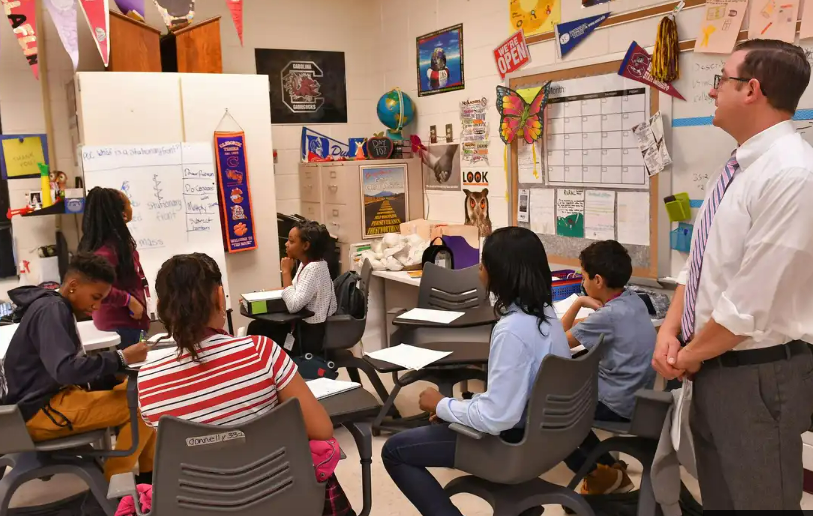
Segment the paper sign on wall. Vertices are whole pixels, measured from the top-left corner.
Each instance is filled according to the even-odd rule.
[[[752,0],[750,12],[748,38],[753,39],[774,39],[791,43],[795,41],[797,19],[799,7],[799,0]]]
[[[621,244],[644,245],[649,245],[649,221],[650,217],[649,198],[649,192],[618,192],[617,197],[617,239]]]
[[[556,215],[557,219],[556,234],[561,236],[576,237],[580,238],[584,237],[584,222],[585,200],[584,190],[568,189],[558,189],[556,195]]]
[[[556,235],[555,204],[555,192],[553,189],[539,188],[530,189],[530,216],[531,228],[535,233],[551,235]]]
[[[585,213],[584,218],[584,234],[585,238],[600,240],[608,240],[615,239],[615,192],[610,190],[587,190],[584,209]]]
[[[47,163],[47,137],[43,135],[3,135],[2,140],[2,173],[3,179],[15,179],[40,176],[38,163]]]
[[[527,47],[523,31],[519,30],[494,50],[494,55],[498,71],[501,78],[505,78],[506,75],[522,67],[530,61],[530,53]]]
[[[744,17],[747,5],[747,0],[709,0],[706,4],[705,11],[696,40],[694,51],[708,53],[722,53],[727,54],[731,52],[737,40]]]
[[[529,213],[530,195],[528,189],[519,189],[518,191],[517,222],[529,222]]]
[[[807,1],[802,12],[801,25],[799,33],[799,38],[802,39],[813,37],[813,1]]]

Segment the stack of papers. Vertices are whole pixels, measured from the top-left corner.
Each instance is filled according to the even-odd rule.
[[[318,400],[326,398],[337,394],[356,389],[361,387],[360,383],[353,382],[334,380],[326,378],[319,378],[306,382],[311,391]]]
[[[404,319],[424,321],[442,324],[448,324],[465,314],[463,312],[439,310],[415,308],[398,316],[397,319]]]
[[[415,370],[419,370],[450,355],[453,352],[446,352],[430,350],[405,344],[402,344],[365,354],[375,359],[384,361],[401,366],[406,369]]]
[[[580,295],[573,294],[569,297],[560,301],[554,302],[553,305],[558,317],[561,319]],[[594,312],[596,310],[582,307],[577,314],[576,320],[584,319]]]

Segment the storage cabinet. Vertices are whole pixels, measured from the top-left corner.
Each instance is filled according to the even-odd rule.
[[[410,159],[374,160],[322,163],[304,163],[300,165],[300,194],[302,215],[309,219],[318,221],[325,225],[330,233],[340,240],[342,271],[346,271],[350,244],[363,241],[362,215],[363,203],[361,192],[360,167],[402,165],[407,165],[407,203],[408,209],[407,220],[422,218],[424,214],[422,169],[419,158]]]

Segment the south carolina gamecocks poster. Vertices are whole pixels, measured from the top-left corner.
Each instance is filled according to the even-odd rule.
[[[345,63],[344,52],[271,49],[255,49],[257,74],[268,75],[270,84],[271,124],[281,124],[347,123],[347,105]]]

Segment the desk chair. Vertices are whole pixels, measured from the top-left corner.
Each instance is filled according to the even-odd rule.
[[[631,422],[610,422],[597,420],[593,421],[593,427],[614,434],[613,437],[603,440],[589,455],[585,463],[568,485],[568,489],[575,489],[584,478],[600,456],[609,452],[621,452],[631,456],[640,462],[643,468],[638,502],[638,516],[655,516],[659,510],[655,499],[651,481],[651,467],[667,413],[673,402],[673,397],[670,392],[641,389],[635,393],[636,401]]]
[[[108,501],[106,497],[108,485],[98,459],[106,457],[124,457],[135,453],[138,445],[138,398],[137,383],[134,377],[128,382],[127,395],[133,446],[128,450],[117,451],[111,450],[93,450],[92,444],[106,440],[112,429],[94,431],[46,441],[33,442],[26,428],[24,419],[16,405],[0,406],[0,472],[8,466],[13,468],[4,476],[0,473],[0,516],[7,516],[11,499],[18,488],[27,482],[36,479],[47,478],[60,473],[72,474],[81,478],[88,486],[92,494],[107,514],[111,516],[116,512],[116,505]]]
[[[389,393],[384,386],[374,368],[368,362],[356,356],[349,350],[361,341],[366,328],[370,281],[373,269],[370,261],[365,259],[360,276],[359,287],[364,300],[364,316],[358,319],[348,314],[336,314],[327,318],[326,325],[325,340],[323,346],[327,360],[332,361],[337,368],[346,368],[349,376],[352,381],[360,383],[359,370],[363,371],[368,378],[381,400],[384,401],[389,397]]]
[[[324,507],[325,487],[316,480],[308,441],[298,399],[290,399],[261,417],[234,427],[206,425],[165,416],[160,419],[155,463],[151,516],[199,516],[203,513],[230,513],[245,516],[289,515],[306,516],[321,516]],[[134,476],[130,473],[117,475],[111,479],[108,495],[111,499],[131,495],[138,501]],[[139,503],[135,503],[138,513],[142,516]]]
[[[517,516],[542,505],[551,504],[562,505],[583,516],[593,516],[593,511],[581,495],[568,488],[549,483],[539,477],[560,463],[573,450],[579,446],[590,430],[597,401],[598,365],[603,346],[603,335],[598,344],[584,356],[574,359],[550,355],[545,357],[539,370],[529,402],[524,437],[518,444],[508,443],[499,436],[489,435],[459,424],[453,424],[449,427],[458,433],[456,445],[455,468],[471,474],[452,480],[444,489],[451,496],[462,493],[469,493],[484,499],[492,506],[495,516]]]

